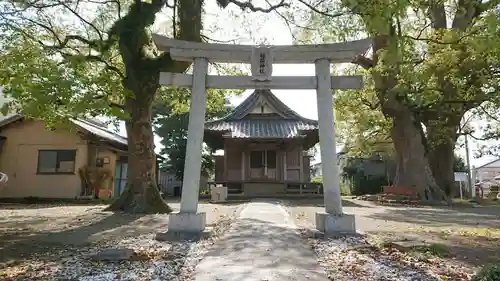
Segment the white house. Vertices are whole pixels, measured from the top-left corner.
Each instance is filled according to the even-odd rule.
[[[474,175],[475,173],[475,178],[472,179],[474,183],[481,182],[488,182],[494,180],[495,177],[500,176],[500,158],[495,160],[487,163],[481,166],[473,168],[472,174]]]
[[[477,167],[473,167],[471,173],[473,182],[475,187],[474,191],[478,185],[482,188],[483,196],[488,196],[491,187],[500,185],[500,158],[495,160],[487,163],[481,166]]]

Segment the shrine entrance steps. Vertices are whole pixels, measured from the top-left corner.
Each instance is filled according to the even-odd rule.
[[[260,281],[265,280],[270,281],[293,280],[324,281],[328,280],[325,273],[318,263],[314,253],[300,236],[293,220],[279,203],[275,200],[249,202],[242,211],[230,229],[212,248],[196,267],[195,276],[195,281],[212,281],[216,280],[233,281]]]

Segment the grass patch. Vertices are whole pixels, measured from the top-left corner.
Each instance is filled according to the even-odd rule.
[[[418,260],[419,261],[428,263],[431,262],[437,258],[447,258],[452,257],[449,248],[445,245],[437,243],[434,243],[429,245],[412,247],[407,253],[410,256]]]
[[[473,275],[472,281],[496,281],[500,280],[500,264],[491,264],[484,266],[474,277]]]
[[[410,250],[410,254],[417,255],[423,255],[426,257],[435,257],[446,258],[450,256],[450,251],[448,247],[446,245],[437,243],[433,243],[433,244],[422,246],[418,246],[414,247]],[[428,260],[428,258],[425,259]]]
[[[450,257],[450,250],[446,245],[438,243],[433,243],[429,244],[412,246],[407,248],[402,249],[394,245],[395,242],[388,239],[384,237],[375,236],[371,236],[369,243],[376,248],[381,249],[393,248],[397,248],[405,252],[417,254],[425,254],[430,256],[445,257]],[[407,241],[406,239],[402,241]]]
[[[485,206],[500,205],[500,200],[496,198],[492,198],[494,199],[481,199],[473,200],[473,202],[483,206]]]
[[[369,244],[378,249],[381,250],[385,248],[389,248],[391,245],[391,244],[388,240],[388,239],[382,236],[372,234],[368,236],[368,240]]]
[[[454,207],[465,207],[484,206],[496,206],[500,205],[500,200],[496,198],[484,198],[478,199],[480,198],[476,198],[474,199],[453,199],[452,202]]]
[[[431,229],[425,228],[420,228],[416,229],[415,228],[416,232],[421,232],[431,234],[436,234],[441,238],[445,239],[451,236],[458,236],[466,238],[486,238],[492,240],[500,239],[500,228],[480,228],[468,227],[464,227],[459,229],[454,229],[432,228]]]
[[[392,239],[385,237],[375,236],[371,235],[369,239],[369,244],[379,251],[384,252],[396,250],[404,254],[404,255],[423,262],[430,262],[436,258],[447,258],[451,257],[451,252],[448,246],[443,244],[437,243],[432,243],[428,244],[424,242],[403,240],[401,241],[391,241]],[[409,242],[409,244],[405,245],[406,242]]]
[[[494,239],[500,239],[500,228],[465,228],[458,231],[451,231],[451,233],[455,233],[462,236],[469,237],[484,237]]]

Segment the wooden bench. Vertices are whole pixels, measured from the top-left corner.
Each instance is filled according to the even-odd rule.
[[[391,186],[383,186],[383,194],[386,195],[391,195],[400,196],[404,198],[404,200],[410,203],[411,201],[418,200],[418,192],[414,189],[405,187]],[[388,201],[386,200],[379,200],[382,201]]]

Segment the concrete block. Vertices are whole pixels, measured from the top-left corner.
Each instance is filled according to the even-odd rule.
[[[214,202],[224,202],[227,200],[228,194],[228,190],[227,186],[222,185],[218,185],[214,187],[213,187],[211,191],[211,201]]]
[[[204,212],[192,213],[179,212],[177,213],[171,213],[169,216],[168,228],[168,232],[181,232],[196,233],[205,231],[206,221],[206,215]]]
[[[346,214],[336,215],[338,214],[331,214],[324,212],[318,212],[315,217],[316,229],[324,233],[328,236],[331,235],[351,235],[356,234],[355,217],[354,215]]]

